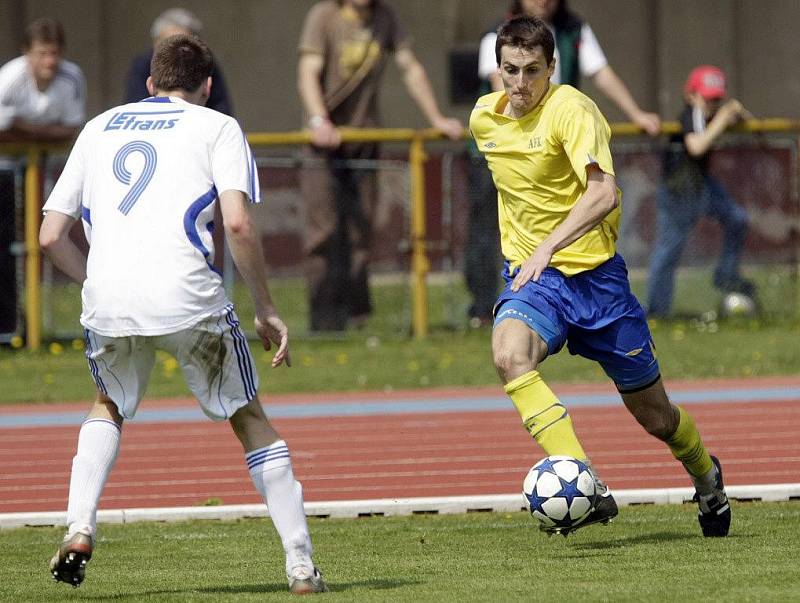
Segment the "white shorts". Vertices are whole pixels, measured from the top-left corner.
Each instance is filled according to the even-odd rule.
[[[132,419],[147,387],[158,349],[173,354],[181,368],[189,388],[198,400],[205,414],[213,420],[225,420],[257,395],[258,377],[246,338],[231,304],[223,310],[203,320],[190,328],[169,335],[108,337],[86,330],[86,354],[90,370],[98,389],[113,400],[123,418]]]

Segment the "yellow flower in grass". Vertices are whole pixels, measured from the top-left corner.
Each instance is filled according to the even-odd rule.
[[[64,349],[62,345],[60,343],[56,342],[52,342],[49,346],[49,352],[54,355],[59,355],[63,353]]]
[[[178,362],[175,358],[171,356],[167,356],[163,361],[162,366],[162,373],[165,377],[170,378],[172,377],[179,366]]]

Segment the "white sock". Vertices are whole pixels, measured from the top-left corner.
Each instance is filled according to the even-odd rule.
[[[85,421],[80,430],[76,455],[73,459],[67,515],[68,535],[80,531],[90,534],[94,540],[96,532],[96,515],[100,497],[118,453],[121,433],[119,428],[113,421],[96,418]]]
[[[285,441],[279,440],[269,446],[246,453],[246,460],[253,483],[267,505],[274,525],[282,541],[286,554],[286,570],[289,575],[293,568],[298,565],[313,569],[313,564],[311,560],[312,548],[304,510],[301,484],[294,479],[290,456]]]

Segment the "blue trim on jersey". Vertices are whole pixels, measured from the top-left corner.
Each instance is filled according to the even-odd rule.
[[[170,98],[161,96],[161,97],[156,96],[152,96],[138,101],[140,102],[163,103],[170,103],[172,102]]]
[[[81,98],[82,86],[80,79],[76,76],[66,71],[65,71],[62,66],[56,74],[55,79],[61,78],[66,80],[73,84],[75,88],[73,99],[77,99]]]
[[[201,252],[206,260],[207,264],[212,271],[221,276],[221,272],[209,261],[210,251],[203,243],[197,230],[197,219],[201,212],[213,202],[217,197],[217,191],[214,185],[211,189],[192,203],[184,215],[184,230],[189,240],[195,248]]]
[[[254,157],[250,153],[250,175],[251,173],[250,181],[251,199],[251,203],[258,203],[258,198],[256,195],[256,173],[257,168]]]
[[[247,192],[251,203],[260,203],[260,191],[256,191],[257,172],[257,168],[255,160],[245,134],[240,126],[240,134],[241,132],[246,157],[248,158],[248,180],[249,184]]]
[[[91,215],[91,213],[89,209],[84,206],[81,206],[81,216],[84,221],[90,226],[92,226]]]

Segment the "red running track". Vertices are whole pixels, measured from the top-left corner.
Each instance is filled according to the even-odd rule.
[[[528,468],[543,455],[519,425],[519,418],[509,403],[508,410],[453,413],[414,413],[393,415],[280,419],[273,421],[290,446],[297,478],[303,483],[306,501],[517,493]],[[260,502],[251,484],[240,448],[227,423],[185,422],[140,425],[133,421],[125,425],[120,455],[101,501],[101,509],[184,506],[217,499],[224,505]],[[781,400],[688,404],[708,448],[723,461],[727,484],[738,485],[800,482],[800,399]],[[70,426],[1,428],[0,436],[0,513],[66,510],[69,474],[79,426]],[[578,407],[570,410],[577,430],[600,475],[615,489],[690,486],[684,472],[662,444],[646,434],[620,404],[612,407]],[[475,396],[475,390],[431,390],[401,393],[404,397]],[[799,378],[742,381],[742,386],[800,383]],[[599,386],[557,386],[557,392],[589,392]],[[283,403],[298,403],[320,396],[271,397]],[[36,412],[37,406],[3,408],[4,413]],[[379,397],[383,394],[357,394],[339,397],[351,401]],[[182,405],[188,401],[148,401],[146,405]],[[716,388],[720,382],[691,383],[692,388]],[[497,388],[479,390],[496,396]],[[74,405],[58,407],[74,410]]]

